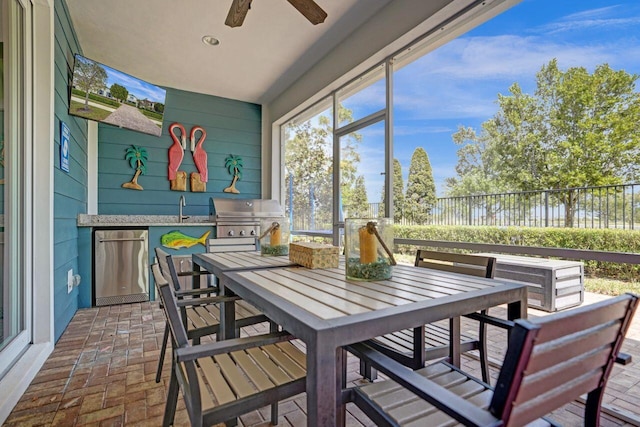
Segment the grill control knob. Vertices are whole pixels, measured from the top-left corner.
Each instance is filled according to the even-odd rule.
[[[240,230],[240,233],[239,231],[240,236],[244,236],[246,234],[245,230]]]
[[[229,236],[234,236],[234,234],[235,234],[233,230],[229,230],[228,233]]]
[[[253,230],[250,231],[250,235],[255,236],[256,234],[256,230],[251,229]]]

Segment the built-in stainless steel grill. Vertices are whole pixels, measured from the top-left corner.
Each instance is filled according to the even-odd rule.
[[[259,236],[260,230],[260,220],[264,218],[283,217],[283,211],[278,201],[271,199],[241,199],[219,198],[211,198],[213,210],[210,214],[210,219],[216,222],[216,233],[218,238],[227,237],[255,237]]]

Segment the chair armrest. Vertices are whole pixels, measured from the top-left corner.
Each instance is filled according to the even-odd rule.
[[[616,358],[615,363],[623,365],[626,365],[632,362],[632,355],[630,354],[619,352]]]
[[[236,301],[242,298],[235,296],[214,296],[212,297],[197,298],[187,299],[182,299],[177,302],[177,306],[180,307],[201,306],[202,305],[213,304]]]
[[[514,327],[514,322],[509,320],[498,318],[487,314],[475,313],[471,313],[463,316],[465,317],[494,326],[509,330]]]
[[[201,295],[206,294],[210,295],[211,294],[215,294],[219,293],[219,289],[216,287],[207,287],[203,288],[182,290],[175,291],[176,297],[180,298],[186,296]]]
[[[363,343],[358,343],[346,346],[347,350],[361,359],[367,360],[374,367],[402,386],[414,393],[422,399],[430,403],[465,425],[480,426],[493,426],[499,420],[490,413],[474,405],[463,398],[409,369]]]
[[[285,331],[267,334],[219,341],[180,348],[175,351],[178,363],[217,355],[259,346],[271,344],[295,339],[295,337]]]
[[[176,274],[180,277],[185,276],[190,276],[207,275],[211,274],[211,273],[205,270],[200,270],[202,271],[185,271],[179,272]]]

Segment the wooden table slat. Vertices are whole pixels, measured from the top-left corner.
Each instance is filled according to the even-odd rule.
[[[274,273],[283,278],[282,282],[277,282],[285,286],[290,287],[295,291],[319,301],[328,301],[333,304],[335,303],[334,299],[337,298],[345,302],[344,312],[364,312],[372,310],[385,308],[394,305],[388,302],[384,302],[352,291],[352,287],[344,286],[344,282],[333,280],[322,281],[313,279],[305,276],[303,270],[296,269],[295,273],[287,269],[280,269]],[[406,303],[411,301],[403,300],[397,303]],[[259,276],[262,272],[256,272]],[[353,307],[351,306],[359,306],[363,308]]]
[[[329,305],[321,303],[308,296],[302,294],[292,289],[296,286],[286,286],[281,283],[277,283],[262,277],[256,272],[242,272],[241,275],[252,280],[256,286],[262,287],[266,289],[270,292],[298,306],[307,309],[315,315],[320,318],[326,319],[344,316],[345,312],[338,309],[334,308],[333,304]]]

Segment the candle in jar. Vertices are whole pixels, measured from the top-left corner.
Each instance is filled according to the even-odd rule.
[[[375,262],[377,259],[377,244],[375,235],[368,230],[366,226],[359,229],[360,257],[360,264],[367,264]]]
[[[280,226],[278,223],[274,223],[274,225],[270,232],[270,245],[273,246],[277,246],[281,245],[282,238],[282,234]]]

